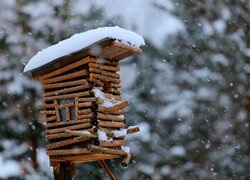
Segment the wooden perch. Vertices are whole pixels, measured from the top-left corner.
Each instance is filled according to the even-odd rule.
[[[129,163],[131,158],[131,154],[129,153],[127,153],[124,157],[122,162],[122,166],[125,167],[127,167]]]
[[[87,149],[93,153],[109,154],[118,155],[123,156],[127,154],[124,152],[124,151],[116,149],[110,148],[101,147],[89,144],[88,146],[87,144]]]
[[[50,89],[65,87],[75,86],[77,85],[90,86],[89,82],[88,81],[84,79],[79,79],[81,80],[76,80],[72,81],[64,82],[59,83],[47,84],[42,85],[45,90]]]
[[[87,154],[92,153],[86,148],[82,148],[78,149],[73,149],[57,150],[50,150],[45,153],[48,153],[46,154],[50,156],[54,155],[52,156],[61,155],[76,155],[83,154]]]
[[[45,79],[50,78],[63,73],[78,67],[90,62],[90,58],[88,57],[86,57],[74,63],[72,63],[63,67],[64,68],[60,68],[44,75],[39,76],[38,79]]]

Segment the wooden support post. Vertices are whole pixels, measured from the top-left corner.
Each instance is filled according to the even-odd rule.
[[[74,164],[70,163],[72,162],[67,161],[66,162],[62,162],[58,163],[59,164],[55,167],[53,167],[54,175],[54,180],[72,180],[74,173],[75,167],[74,169]]]
[[[116,180],[115,176],[114,176],[108,167],[104,160],[100,160],[98,161],[101,166],[105,172],[109,177],[110,180]]]

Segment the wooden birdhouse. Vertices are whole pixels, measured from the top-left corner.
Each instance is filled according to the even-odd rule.
[[[119,63],[122,59],[142,52],[140,46],[144,45],[144,41],[142,37],[133,32],[122,29],[118,27],[104,27],[78,34],[71,37],[38,53],[29,61],[24,70],[24,72],[31,74],[34,80],[40,81],[42,86],[43,92],[44,103],[40,105],[40,114],[45,116],[38,121],[46,126],[45,137],[48,143],[46,146],[47,153],[54,168],[61,162],[83,163],[84,162],[97,161],[102,162],[102,160],[121,157],[123,166],[127,166],[131,156],[125,142],[126,135],[139,131],[139,127],[126,127],[127,120],[124,118],[123,109],[128,106],[128,102],[122,98],[119,90],[121,83],[119,72],[120,68]]]

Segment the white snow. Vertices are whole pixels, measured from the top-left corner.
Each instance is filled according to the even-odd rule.
[[[99,98],[99,99],[103,100],[103,103],[101,105],[104,107],[109,108],[114,106],[122,102],[114,99],[112,99],[105,97],[105,93],[104,93],[99,89],[95,87],[94,87],[92,91],[95,93],[95,97]]]
[[[124,136],[127,134],[127,130],[126,129],[122,129],[120,130],[114,130],[113,132],[115,137],[119,137]]]
[[[97,133],[98,135],[99,140],[106,141],[108,140],[107,136],[105,132],[98,129]]]
[[[21,168],[20,164],[16,161],[4,159],[3,156],[2,157],[0,153],[0,178],[6,179],[10,176],[20,176],[21,174]]]
[[[124,151],[126,153],[130,153],[130,148],[129,147],[121,146],[122,151]]]
[[[54,60],[82,49],[87,47],[94,43],[106,38],[111,38],[117,40],[122,43],[130,46],[138,48],[141,46],[145,45],[144,39],[139,35],[134,32],[123,29],[117,26],[113,27],[104,27],[91,30],[81,33],[73,35],[73,36],[47,48],[39,52],[33,57],[29,60],[28,64],[25,66],[24,71],[25,72],[33,70],[39,67],[49,63],[53,61]]]
[[[186,152],[186,150],[181,146],[175,146],[171,148],[170,151],[170,152],[172,155],[182,157],[180,156],[185,156]]]

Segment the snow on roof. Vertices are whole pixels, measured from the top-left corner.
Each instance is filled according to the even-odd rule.
[[[31,58],[27,64],[24,69],[24,72],[30,71],[49,63],[59,58],[67,55],[72,53],[89,46],[97,42],[106,38],[115,39],[115,40],[119,40],[119,42],[130,46],[135,48],[139,48],[141,46],[145,45],[144,39],[139,35],[134,32],[126,30],[117,26],[113,27],[103,27],[87,31],[82,33],[76,34],[69,38],[62,41],[43,50],[38,52],[35,56]]]

